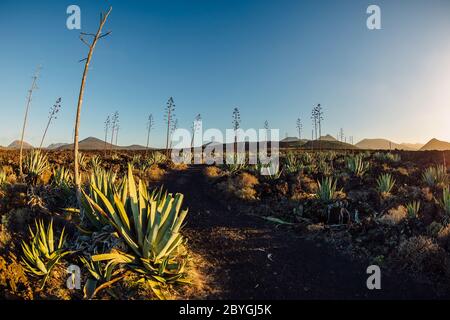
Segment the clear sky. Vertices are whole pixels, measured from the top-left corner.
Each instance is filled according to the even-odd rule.
[[[325,118],[322,132],[335,136],[341,127],[357,141],[363,138],[387,138],[397,142],[425,142],[432,138],[450,141],[450,0],[335,1],[241,0],[190,0],[122,1],[112,0],[113,11],[105,28],[113,33],[98,44],[88,77],[81,124],[81,139],[89,136],[104,137],[103,123],[107,115],[117,110],[120,114],[119,144],[146,144],[146,117],[152,112],[156,121],[151,145],[162,146],[164,142],[163,108],[170,95],[174,98],[179,126],[188,128],[196,114],[202,113],[205,128],[231,128],[232,109],[236,106],[240,108],[243,128],[262,128],[266,119],[272,128],[279,128],[281,136],[296,135],[296,118],[303,118],[305,136],[311,137],[310,111],[314,104],[320,103],[324,106]],[[38,1],[0,0],[0,145],[6,145],[20,136],[27,91],[36,66],[42,64],[42,70],[31,108],[25,141],[38,145],[47,120],[48,111],[58,97],[62,97],[62,109],[58,118],[50,127],[46,143],[70,142],[83,63],[77,62],[86,56],[87,49],[78,38],[79,31],[66,29],[66,7],[72,3],[81,6],[82,32],[95,32],[101,10],[107,8],[107,1],[78,0],[72,1]],[[381,7],[382,30],[368,30],[366,26],[366,9],[372,3]]]

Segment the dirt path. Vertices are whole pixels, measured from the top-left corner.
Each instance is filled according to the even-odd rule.
[[[434,291],[428,286],[410,280],[406,274],[396,275],[384,275],[382,269],[382,290],[367,290],[366,285],[366,265],[358,262],[354,262],[323,243],[314,242],[302,238],[300,234],[295,234],[255,216],[250,216],[231,210],[214,200],[211,193],[215,192],[204,180],[201,166],[196,166],[184,171],[169,172],[163,182],[170,192],[182,192],[185,196],[185,203],[190,209],[186,230],[190,246],[196,252],[202,255],[209,263],[210,267],[208,271],[214,278],[211,286],[221,290],[207,298],[214,299],[388,299],[436,298]]]

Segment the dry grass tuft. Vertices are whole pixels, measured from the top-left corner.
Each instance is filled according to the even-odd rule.
[[[230,194],[234,194],[237,197],[243,200],[255,200],[257,195],[257,191],[253,188],[260,183],[257,178],[251,174],[244,172],[234,177],[230,177],[225,181],[218,184],[218,188]]]
[[[10,254],[8,258],[5,259],[3,256],[0,256],[0,297],[11,299],[15,299],[19,298],[24,299],[33,299],[33,292],[24,269],[13,254]]]
[[[443,275],[447,275],[449,270],[448,265],[448,258],[445,251],[429,237],[423,236],[416,236],[405,240],[400,243],[397,254],[397,258],[398,260],[404,268],[414,272],[423,273],[429,273]]]
[[[400,223],[407,218],[407,210],[403,205],[399,205],[399,206],[395,208],[391,208],[385,215],[380,218],[380,221],[385,224],[393,226],[394,225],[396,225]]]
[[[146,170],[145,174],[146,178],[147,178],[152,181],[160,181],[163,177],[165,173],[165,170],[161,168],[157,165],[152,165],[151,167]]]
[[[223,175],[221,169],[215,166],[208,166],[204,169],[204,173],[207,178],[211,179],[215,179]]]

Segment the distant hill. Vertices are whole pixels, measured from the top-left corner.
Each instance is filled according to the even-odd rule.
[[[435,150],[442,151],[446,150],[450,150],[450,143],[448,142],[442,141],[435,139],[431,139],[430,141],[423,146],[420,150],[420,151]]]
[[[12,142],[7,148],[12,149],[20,149],[20,140],[16,140]],[[33,149],[33,146],[30,144],[24,141],[23,144],[23,148],[26,149]]]
[[[53,143],[55,144],[50,144],[47,148],[47,149],[52,150],[54,150],[62,147],[68,145],[67,143]]]
[[[386,139],[364,139],[354,145],[361,149],[372,150],[394,150],[394,149],[411,151],[418,150],[418,149],[408,146],[408,144],[399,144]]]
[[[401,143],[401,147],[402,146],[406,148],[409,148],[404,150],[408,150],[408,149],[417,151],[421,149],[424,145],[423,143]]]
[[[338,141],[338,140],[329,134],[327,134],[327,135],[319,137],[318,141],[319,140],[324,141]]]
[[[283,148],[290,147],[300,147],[304,145],[308,140],[303,139],[299,139],[296,137],[287,137],[279,141],[279,146]]]
[[[350,150],[358,149],[357,147],[351,144],[350,144],[335,140],[336,141],[320,140],[316,140],[312,141],[309,141],[303,145],[302,146],[303,149],[326,149],[345,150],[352,149]]]
[[[300,139],[296,137],[287,137],[279,141],[282,142],[296,142],[300,141]]]
[[[105,141],[99,139],[94,137],[89,137],[85,139],[80,141],[79,142],[79,149],[82,150],[103,150],[105,147]],[[146,147],[139,145],[123,146],[119,146],[113,145],[109,143],[106,143],[106,148],[108,149],[123,150],[144,150],[147,148]],[[73,144],[65,144],[55,149],[58,150],[69,150],[73,149]]]

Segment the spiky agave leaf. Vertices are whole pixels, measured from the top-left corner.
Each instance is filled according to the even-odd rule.
[[[131,254],[118,251],[105,254],[99,254],[92,257],[92,261],[112,261],[119,264],[127,264],[135,270],[158,281],[177,281],[183,278],[185,257],[182,247],[184,240],[180,231],[188,210],[181,210],[183,199],[182,193],[173,195],[165,192],[160,188],[149,192],[147,187],[141,180],[136,184],[132,171],[133,166],[129,165],[128,170],[126,192],[120,192],[116,189],[112,190],[113,195],[108,197],[98,188],[92,184],[92,189],[96,195],[95,199],[84,193],[84,197],[91,207],[104,217],[109,224],[115,229],[131,250]]]
[[[35,232],[29,226],[29,233],[31,241],[30,244],[22,240],[22,249],[23,253],[22,262],[28,272],[39,277],[44,277],[41,289],[43,288],[50,273],[54,266],[58,264],[59,260],[72,252],[64,250],[64,244],[65,240],[64,229],[62,230],[57,245],[55,242],[53,228],[53,220],[51,220],[46,229],[43,220],[35,220]]]

